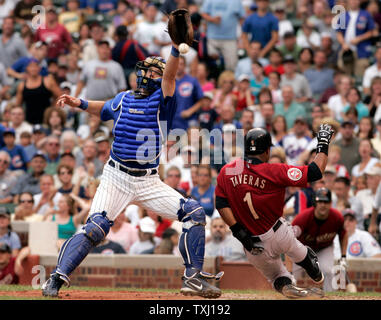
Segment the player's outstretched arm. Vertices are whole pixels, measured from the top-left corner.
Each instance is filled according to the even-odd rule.
[[[317,136],[318,143],[317,148],[317,153],[313,161],[317,166],[320,170],[321,174],[323,174],[325,170],[327,164],[328,158],[328,150],[331,139],[334,132],[331,126],[327,124],[321,124]]]
[[[172,51],[166,64],[163,75],[162,82],[162,89],[164,98],[168,96],[170,97],[174,95],[176,84],[175,80],[179,62],[179,56],[178,47],[173,41],[172,43]]]
[[[97,116],[100,116],[101,111],[105,103],[104,101],[87,101],[65,94],[59,97],[57,101],[57,106],[62,107],[66,105],[68,105],[73,108],[78,108],[87,112],[90,114]]]

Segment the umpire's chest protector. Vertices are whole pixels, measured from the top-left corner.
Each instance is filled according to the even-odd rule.
[[[117,158],[122,161],[136,161],[149,162],[158,158],[161,150],[162,136],[159,119],[159,115],[161,102],[161,88],[146,98],[140,99],[135,98],[133,92],[128,92],[125,94],[117,108],[121,108],[120,112],[113,129],[114,139],[112,146],[112,151]]]

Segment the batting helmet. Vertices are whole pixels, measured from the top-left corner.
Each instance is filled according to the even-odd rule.
[[[258,155],[264,153],[269,147],[273,146],[271,136],[265,129],[259,128],[256,128],[252,129],[246,134],[245,139],[245,154],[246,156],[253,155]]]
[[[314,203],[319,202],[332,202],[332,197],[331,192],[329,189],[325,188],[318,188],[320,189],[316,190],[314,197]]]

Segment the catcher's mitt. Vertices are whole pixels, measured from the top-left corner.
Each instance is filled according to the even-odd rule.
[[[168,27],[168,32],[173,42],[178,45],[185,43],[192,47],[193,42],[193,29],[190,17],[188,10],[184,9],[176,9],[169,14]]]

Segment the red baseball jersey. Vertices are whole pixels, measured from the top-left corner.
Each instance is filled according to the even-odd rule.
[[[299,213],[292,222],[292,225],[299,226],[302,232],[298,239],[302,244],[309,246],[314,250],[318,251],[329,246],[333,243],[334,238],[338,233],[340,240],[345,236],[344,219],[340,211],[339,211],[331,207],[327,220],[319,220],[314,217],[314,206]]]
[[[16,258],[12,257],[10,260],[10,261],[7,266],[0,270],[0,285],[3,284],[17,284],[19,283],[19,279],[15,272],[15,262]]]
[[[222,168],[217,178],[217,185],[215,191],[216,196],[224,198],[228,200],[229,205],[232,210],[236,220],[255,235],[259,235],[268,231],[283,214],[283,210],[285,197],[285,187],[290,186],[306,187],[308,182],[307,179],[308,166],[292,166],[284,164],[272,164],[266,163],[252,164],[242,159],[238,159],[226,165]]]

